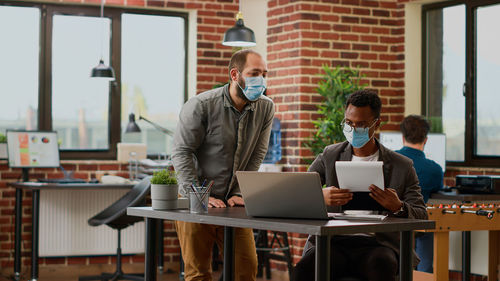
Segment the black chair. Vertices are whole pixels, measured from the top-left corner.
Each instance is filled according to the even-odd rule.
[[[105,224],[112,228],[117,230],[118,235],[116,267],[116,271],[113,273],[103,273],[97,276],[87,276],[79,277],[79,281],[94,280],[136,280],[140,281],[144,280],[143,274],[139,274],[135,275],[131,274],[124,274],[122,270],[121,249],[121,230],[143,219],[142,217],[127,216],[126,211],[128,207],[144,205],[146,196],[149,194],[150,188],[150,177],[147,177],[133,187],[131,190],[118,200],[98,214],[88,220],[88,224],[92,226],[97,226]]]
[[[271,231],[272,235],[271,241],[268,241],[268,232],[265,230],[254,230],[254,234],[257,254],[258,258],[258,270],[257,277],[262,277],[264,269],[266,270],[266,278],[271,280],[271,269],[269,260],[272,259],[286,262],[290,279],[291,281],[293,268],[291,254],[289,245],[288,241],[288,237],[286,232],[281,232]],[[282,251],[283,255],[276,254],[277,251]],[[276,243],[277,247],[273,247]],[[281,236],[281,242],[280,240],[279,236]]]

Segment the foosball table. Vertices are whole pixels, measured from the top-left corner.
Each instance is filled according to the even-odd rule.
[[[498,267],[500,260],[499,256],[500,250],[500,203],[493,204],[476,204],[472,203],[458,204],[427,204],[428,219],[436,222],[436,228],[433,230],[426,230],[423,232],[434,232],[434,261],[433,265],[434,269],[433,280],[440,281],[449,281],[449,231],[462,231],[462,254],[463,280],[470,280],[470,231],[474,231],[487,230],[489,243],[488,260],[488,281],[498,280]]]

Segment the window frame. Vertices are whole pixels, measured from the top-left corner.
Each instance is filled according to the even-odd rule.
[[[476,26],[476,9],[481,7],[500,4],[500,0],[478,0],[474,1],[468,0],[455,0],[429,4],[422,6],[422,62],[421,80],[422,94],[422,114],[428,116],[427,105],[428,94],[427,89],[427,15],[427,11],[435,10],[458,5],[465,5],[465,31],[466,33],[465,38],[466,42],[465,51],[465,75],[464,79],[465,113],[465,120],[464,161],[446,161],[447,167],[468,167],[472,166],[487,167],[497,167],[500,160],[500,156],[478,156],[475,150],[477,139],[477,129],[475,125],[477,118],[477,81],[476,76],[477,72],[476,65]]]
[[[121,140],[121,24],[121,14],[132,14],[153,15],[177,17],[184,19],[184,47],[186,55],[184,61],[184,101],[188,99],[188,83],[187,79],[188,69],[188,32],[189,16],[188,12],[170,11],[162,9],[142,8],[131,8],[119,6],[105,6],[103,16],[111,19],[110,64],[115,69],[115,81],[110,81],[108,106],[108,149],[89,149],[85,150],[75,149],[60,149],[60,156],[61,160],[85,160],[89,159],[102,160],[111,160],[117,157],[117,145]],[[52,69],[51,65],[52,57],[52,31],[54,15],[67,15],[100,17],[100,4],[77,4],[59,3],[21,2],[10,0],[0,0],[0,6],[40,8],[40,35],[39,78],[38,101],[38,130],[52,130]],[[96,57],[96,65],[99,58]]]

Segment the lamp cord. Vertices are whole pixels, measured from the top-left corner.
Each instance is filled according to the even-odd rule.
[[[104,22],[103,18],[104,16],[103,12],[104,6],[106,0],[101,0],[101,8],[100,12],[101,26],[101,34],[100,38],[101,42],[100,50],[101,54],[101,59],[103,62],[103,56],[104,42]]]

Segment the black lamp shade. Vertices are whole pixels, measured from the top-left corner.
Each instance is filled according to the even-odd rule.
[[[244,26],[243,18],[242,20],[241,18],[236,21],[236,25],[226,31],[224,37],[222,44],[226,46],[239,47],[251,47],[256,45],[256,41],[254,33],[252,30]]]
[[[128,123],[126,128],[125,133],[130,133],[141,132],[141,130],[135,121],[135,114],[131,113],[130,115],[129,113],[129,123]]]
[[[113,80],[115,79],[115,76],[113,68],[110,66],[106,66],[101,58],[98,65],[92,69],[91,73],[91,77],[98,78],[107,78]]]

